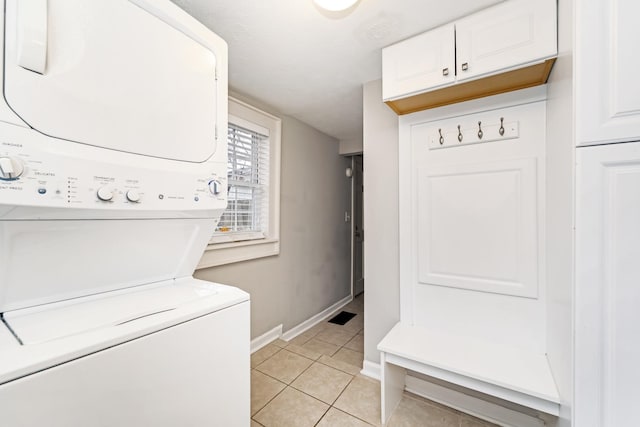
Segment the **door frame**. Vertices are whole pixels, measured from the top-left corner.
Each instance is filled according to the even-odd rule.
[[[356,256],[355,247],[356,241],[355,234],[356,218],[355,211],[356,199],[355,201],[356,193],[356,181],[355,174],[357,173],[356,168],[356,156],[362,156],[362,169],[364,169],[364,158],[363,153],[355,153],[349,156],[351,162],[350,167],[352,171],[352,176],[350,177],[351,183],[351,210],[350,223],[351,221],[350,230],[350,266],[351,288],[351,295],[353,299],[356,296],[355,291],[356,280],[355,273],[355,254]],[[363,243],[362,254],[362,275],[364,280],[364,245]],[[361,224],[361,232],[364,232],[363,228],[363,224]],[[364,291],[364,285],[363,287],[363,293]]]

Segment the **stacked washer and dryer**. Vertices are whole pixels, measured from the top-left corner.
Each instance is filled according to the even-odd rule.
[[[0,424],[4,426],[249,426],[249,295],[235,288],[196,280],[191,276],[226,205],[227,49],[225,42],[167,0],[5,0],[1,27],[3,95],[0,105],[0,387]]]

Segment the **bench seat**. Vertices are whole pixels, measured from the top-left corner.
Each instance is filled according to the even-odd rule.
[[[405,386],[406,370],[413,371],[552,415],[558,416],[560,398],[550,370],[546,355],[474,338],[445,335],[429,329],[398,323],[383,339],[378,345],[378,349],[381,353],[381,376],[382,422],[385,423],[399,402]]]

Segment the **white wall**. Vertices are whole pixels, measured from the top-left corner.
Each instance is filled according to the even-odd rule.
[[[546,244],[547,264],[547,352],[551,368],[562,399],[561,414],[558,426],[571,426],[572,382],[572,345],[573,341],[572,326],[573,275],[574,211],[574,150],[573,59],[573,0],[561,0],[558,6],[559,34],[559,55],[550,77],[547,89],[547,215],[546,219],[547,235]]]
[[[382,92],[381,79],[364,84],[363,91],[364,205],[364,238],[365,316],[365,361],[379,364],[379,353],[376,348],[378,343],[395,324],[399,320],[398,193],[398,116],[382,102]]]
[[[344,211],[350,211],[350,195],[351,183],[343,171],[350,165],[350,160],[338,154],[338,141],[293,118],[278,114],[270,108],[234,92],[233,96],[282,118],[280,255],[200,270],[195,273],[196,278],[237,286],[251,294],[251,334],[253,339],[281,324],[285,332],[346,297],[350,295],[350,223],[344,222]]]

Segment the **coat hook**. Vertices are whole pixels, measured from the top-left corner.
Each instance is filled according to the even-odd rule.
[[[458,141],[461,142],[462,142],[463,138],[463,136],[461,132],[461,127],[460,125],[456,126],[458,127]]]
[[[504,118],[502,116],[500,119],[501,125],[499,129],[499,134],[502,136],[504,136],[505,130],[503,123]]]
[[[442,128],[438,129],[440,137],[439,136],[439,141],[440,145],[443,145],[444,143],[444,138],[442,134],[442,129],[440,129]]]
[[[483,132],[481,128],[481,121],[478,121],[478,125],[479,129],[478,132],[477,136],[478,134],[478,139],[482,139],[483,137]]]

